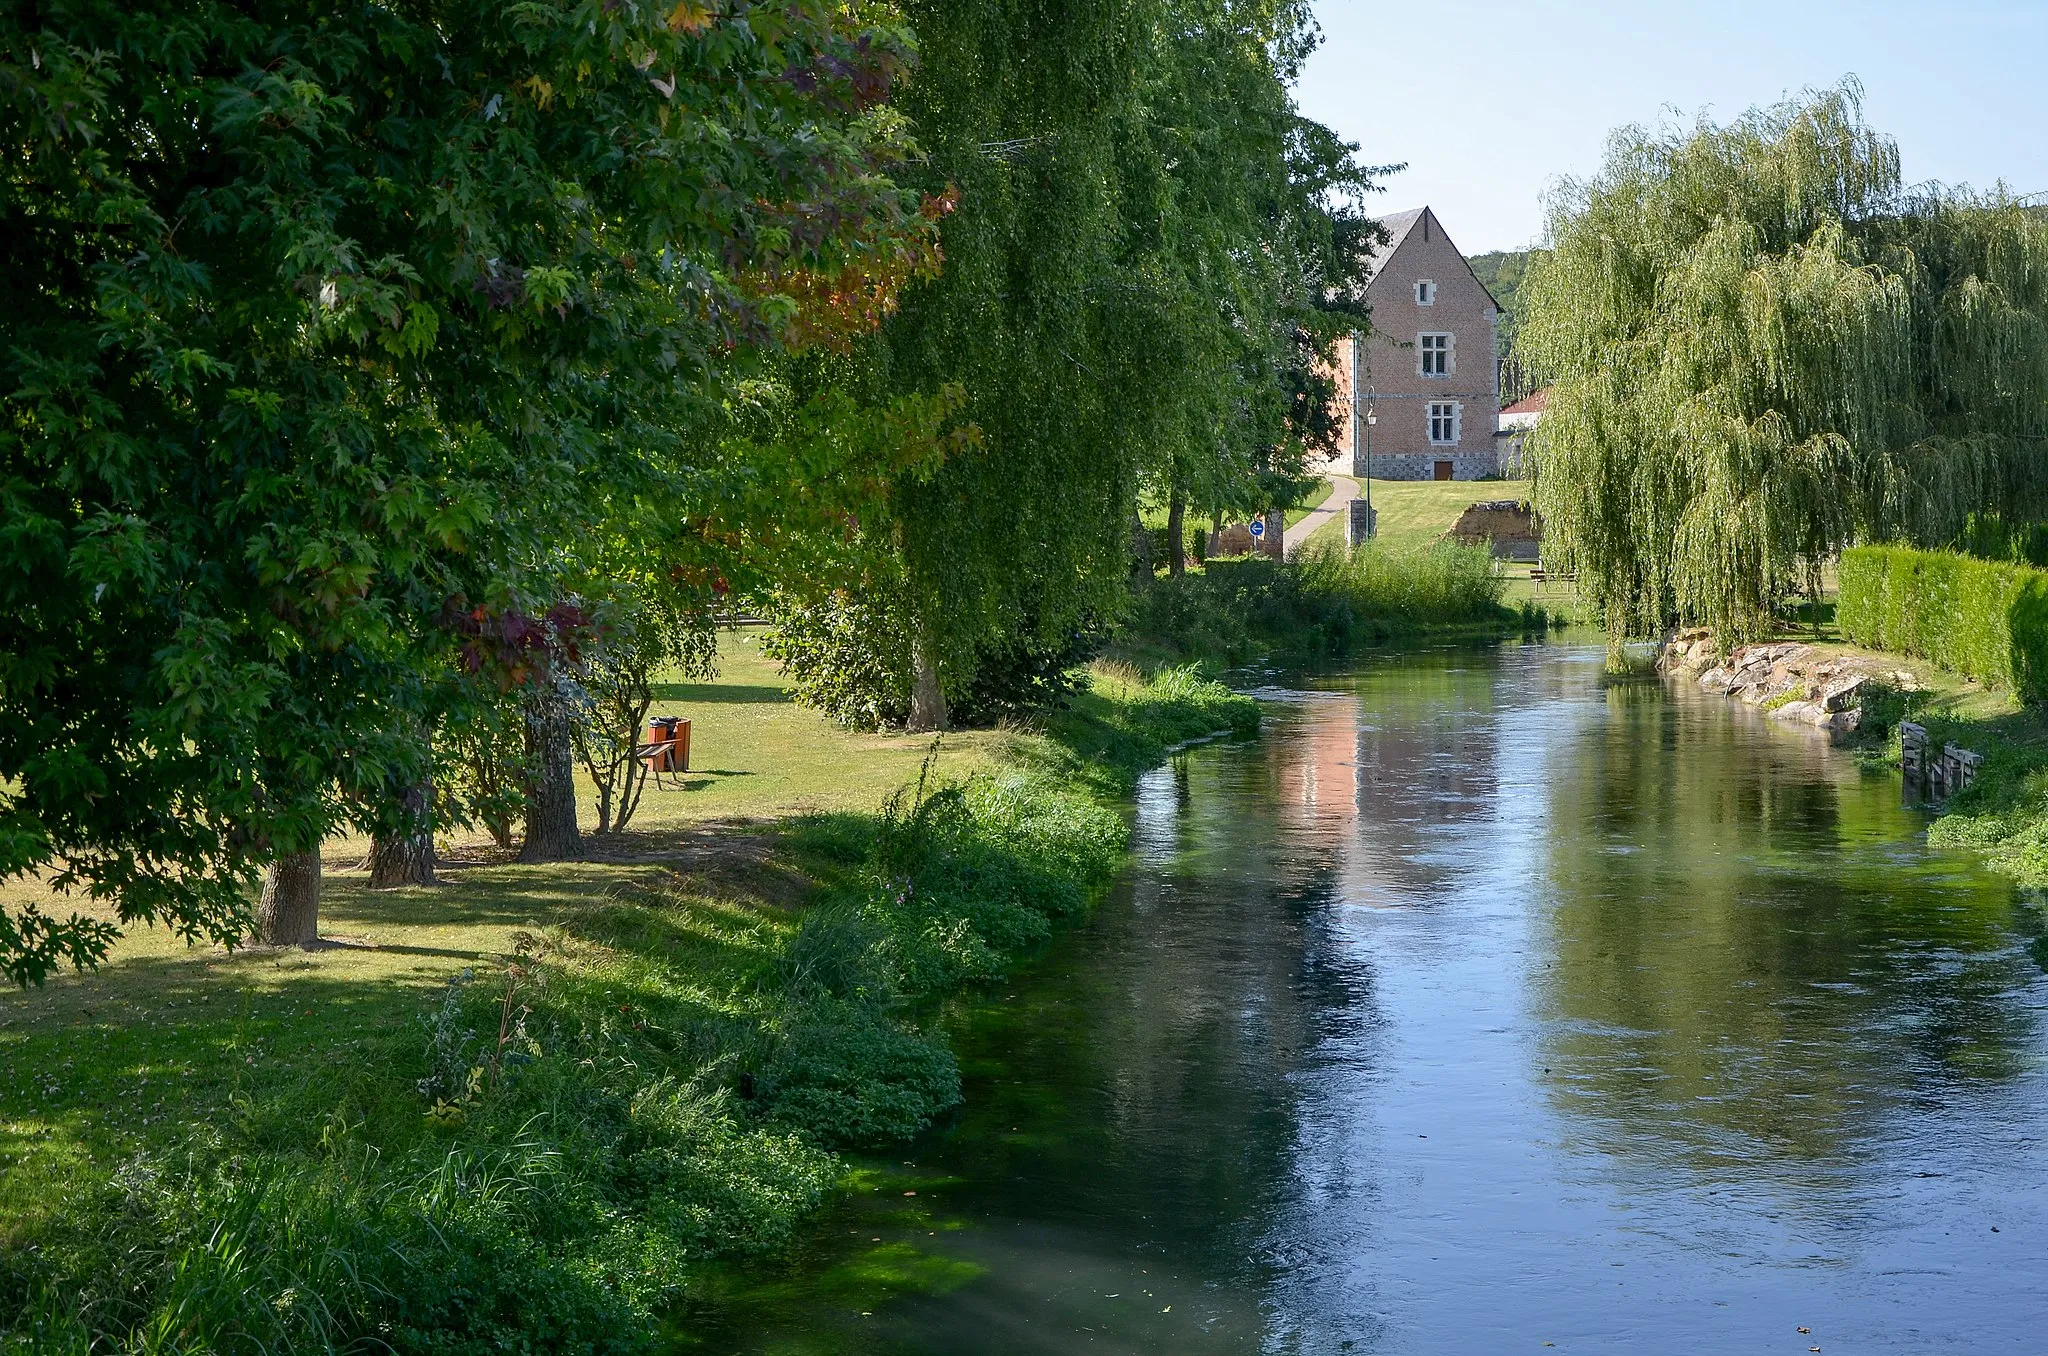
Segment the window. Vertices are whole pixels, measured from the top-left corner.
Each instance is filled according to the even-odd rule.
[[[1457,402],[1432,402],[1427,405],[1429,438],[1430,443],[1436,445],[1456,445],[1459,441],[1461,419],[1460,415],[1461,407]]]
[[[1423,376],[1449,376],[1452,370],[1452,335],[1445,333],[1425,333],[1418,336],[1419,356],[1419,374]]]
[[[1436,294],[1436,284],[1430,280],[1421,280],[1416,283],[1416,302],[1418,306],[1433,306]]]

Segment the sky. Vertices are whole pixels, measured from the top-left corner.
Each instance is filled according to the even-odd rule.
[[[1905,180],[1987,188],[2001,179],[2017,193],[2048,192],[2048,3],[1755,3],[1667,3],[1660,0],[1496,3],[1461,0],[1316,0],[1325,45],[1309,59],[1296,95],[1302,111],[1356,142],[1367,164],[1407,162],[1372,203],[1382,213],[1428,204],[1466,254],[1525,247],[1542,237],[1544,194],[1557,179],[1597,172],[1610,130],[1635,123],[1693,122],[1702,111],[1719,123],[1808,87],[1832,85],[1851,73],[1864,84],[1866,120],[1899,143]]]

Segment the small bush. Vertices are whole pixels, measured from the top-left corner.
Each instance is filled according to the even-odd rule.
[[[1891,546],[1869,546],[1845,550],[1841,560],[1837,617],[1844,639],[1860,645],[1915,656],[2015,693],[2030,704],[2048,698],[2048,572],[2022,565],[1981,560],[1959,554]]]

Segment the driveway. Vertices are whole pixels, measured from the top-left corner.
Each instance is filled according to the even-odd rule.
[[[1359,496],[1359,483],[1350,477],[1332,474],[1330,478],[1333,488],[1327,499],[1293,526],[1284,530],[1283,551],[1291,556],[1300,544],[1333,518],[1348,517],[1349,505]]]

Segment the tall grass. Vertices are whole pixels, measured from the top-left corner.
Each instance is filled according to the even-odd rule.
[[[1210,656],[1235,661],[1272,649],[1339,654],[1358,645],[1434,627],[1545,625],[1541,614],[1515,615],[1500,605],[1507,583],[1486,548],[1441,542],[1414,549],[1395,549],[1373,544],[1351,551],[1334,542],[1312,542],[1284,563],[1259,558],[1210,562],[1205,570],[1176,579],[1157,579],[1138,589],[1129,620],[1117,643],[1127,652],[1150,656]]]
[[[1487,548],[1440,541],[1417,550],[1397,551],[1373,543],[1350,551],[1331,541],[1308,542],[1290,563],[1297,576],[1300,594],[1331,609],[1346,609],[1356,618],[1424,625],[1453,624],[1487,619],[1498,613],[1506,582]]]

